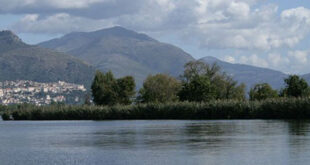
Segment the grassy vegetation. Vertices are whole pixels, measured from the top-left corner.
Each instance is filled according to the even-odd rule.
[[[124,106],[79,106],[59,105],[39,106],[41,107],[30,105],[22,105],[6,107],[2,107],[4,110],[2,116],[4,120],[10,119],[10,115],[14,120],[102,120],[145,119],[310,119],[310,99],[294,98],[281,98],[277,99],[271,99],[263,101],[234,101],[230,100],[222,101],[214,101],[207,103],[200,103],[184,102],[160,104],[143,104]]]

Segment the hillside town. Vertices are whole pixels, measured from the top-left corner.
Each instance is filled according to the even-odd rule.
[[[17,104],[27,103],[31,104],[40,105],[45,105],[53,103],[62,103],[77,104],[83,101],[87,90],[83,85],[74,84],[61,81],[56,82],[52,83],[43,83],[25,80],[20,80],[16,81],[8,81],[0,82],[0,103],[4,105]]]

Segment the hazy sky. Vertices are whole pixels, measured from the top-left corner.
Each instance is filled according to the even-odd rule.
[[[19,35],[25,42],[33,44],[56,37],[74,31],[92,31],[117,25],[140,32],[143,32],[159,40],[179,46],[198,59],[205,56],[214,56],[229,62],[248,64],[276,69],[288,73],[310,73],[310,0],[304,0],[0,0],[0,29],[10,29]]]

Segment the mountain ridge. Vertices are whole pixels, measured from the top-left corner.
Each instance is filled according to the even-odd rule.
[[[141,86],[145,78],[150,74],[165,73],[175,76],[179,76],[183,71],[184,64],[195,59],[192,56],[181,49],[173,45],[160,42],[144,34],[135,32],[118,26],[112,28],[104,29],[92,32],[76,32],[65,35],[63,37],[40,43],[39,46],[57,50],[70,54],[93,65],[97,69],[103,71],[112,70],[117,77],[132,75],[136,78],[138,86]]]
[[[302,76],[308,83],[310,86],[310,73],[306,74],[302,75]]]
[[[234,64],[227,62],[222,61],[218,59],[215,57],[214,57],[209,56],[199,59],[205,62],[210,64],[212,63],[216,63],[221,67],[222,71],[223,71],[234,78],[234,79],[240,83],[245,83],[248,89],[252,88],[255,84],[262,83],[269,83],[272,87],[276,89],[280,89],[284,87],[284,80],[288,75],[282,72],[267,68],[264,68],[250,65],[242,64]]]
[[[131,75],[135,77],[140,87],[148,74],[167,73],[173,76],[178,77],[183,71],[183,67],[186,62],[195,60],[191,55],[183,51],[182,49],[170,44],[162,43],[144,34],[135,32],[118,26],[110,28],[98,30],[93,32],[76,32],[70,33],[59,38],[40,43],[39,45],[45,47],[68,53],[95,66],[95,68],[104,71],[112,70],[118,78],[119,77],[127,75]],[[223,71],[232,76],[234,79],[240,83],[245,83],[248,89],[259,83],[269,83],[274,89],[280,89],[284,87],[284,80],[288,75],[282,72],[271,69],[258,67],[244,64],[234,64],[222,61],[214,57],[208,56],[197,60],[202,60],[208,63],[216,62],[221,66]],[[305,78],[310,82],[310,75]],[[178,61],[180,56],[182,60]]]
[[[10,31],[1,31],[0,34],[0,81],[4,81],[7,80],[11,81],[18,80],[28,80],[40,82],[49,82],[64,81],[72,83],[81,84],[89,86],[92,78],[93,78],[94,68],[88,64],[78,59],[66,54],[54,51],[54,50],[39,47],[35,45],[29,45],[23,42],[17,35]]]

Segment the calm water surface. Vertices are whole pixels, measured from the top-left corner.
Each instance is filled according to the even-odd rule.
[[[90,165],[95,164],[114,165],[186,165],[190,164],[223,165],[246,165],[250,164],[257,165],[296,165],[310,165],[310,121],[301,121],[245,120],[241,121],[235,120],[226,121],[217,120],[215,121],[105,121],[101,122],[91,121],[56,121],[4,122],[0,121],[0,165],[33,165],[37,164],[52,165],[72,165],[81,164]]]

